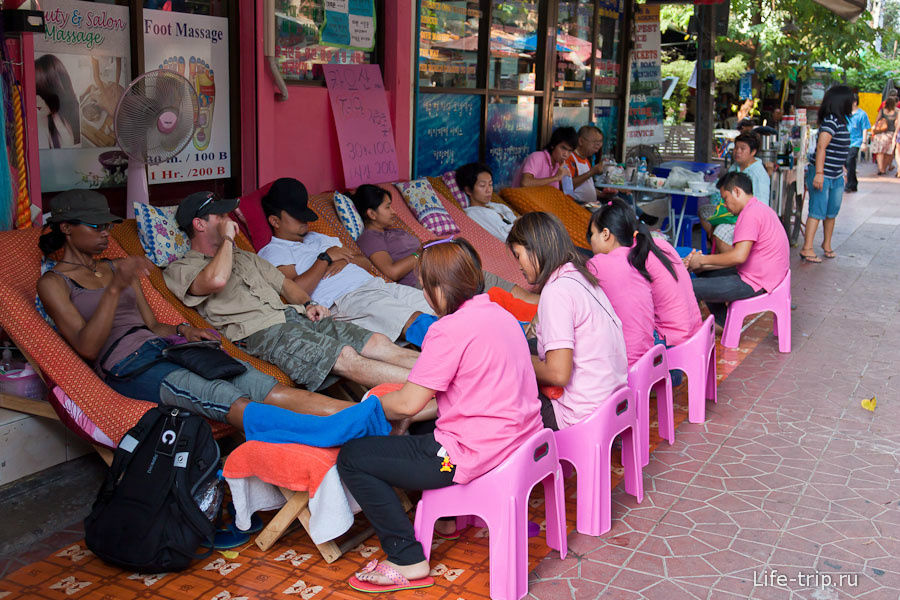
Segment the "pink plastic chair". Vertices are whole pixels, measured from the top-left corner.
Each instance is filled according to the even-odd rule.
[[[635,393],[640,430],[640,445],[643,467],[649,463],[649,407],[651,390],[656,392],[659,435],[668,440],[671,445],[674,441],[674,413],[672,385],[666,353],[666,348],[661,344],[654,344],[628,371],[628,385]]]
[[[625,481],[625,490],[636,498],[639,504],[643,499],[642,470],[638,413],[633,391],[628,386],[623,386],[605,401],[587,418],[555,433],[560,461],[565,461],[574,466],[577,474],[577,531],[587,535],[600,536],[611,529],[611,450],[614,438],[621,433],[622,445],[622,459]]]
[[[716,364],[714,318],[710,315],[697,331],[688,339],[680,344],[667,348],[666,352],[668,365],[671,370],[682,370],[687,376],[688,382],[689,420],[692,424],[705,422],[705,408],[707,398],[717,402]]]
[[[414,525],[417,539],[422,545],[427,560],[430,556],[434,525],[437,518],[464,515],[475,515],[489,527],[490,595],[493,599],[518,600],[525,596],[528,590],[528,501],[531,490],[539,482],[543,483],[545,496],[546,538],[548,545],[560,552],[560,558],[565,558],[567,549],[565,506],[563,479],[553,432],[545,428],[524,442],[509,458],[492,470],[468,483],[432,490],[425,490],[417,506]]]
[[[731,302],[729,306],[721,340],[723,347],[738,348],[744,317],[767,311],[773,312],[775,317],[774,334],[778,339],[780,352],[788,354],[791,350],[791,278],[789,270],[783,280],[769,293],[746,299]]]

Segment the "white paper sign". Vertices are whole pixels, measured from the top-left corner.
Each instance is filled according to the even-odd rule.
[[[181,153],[164,163],[148,167],[148,179],[150,184],[168,183],[176,181],[205,180],[231,177],[228,39],[228,23],[227,18],[144,9],[143,15],[145,70],[170,69],[186,77],[197,93],[199,102],[199,125],[191,141]]]

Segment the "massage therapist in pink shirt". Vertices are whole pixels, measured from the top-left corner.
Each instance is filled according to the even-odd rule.
[[[654,345],[654,308],[650,282],[651,278],[646,268],[647,255],[654,249],[668,264],[668,259],[651,243],[649,231],[638,229],[634,211],[620,199],[603,203],[597,211],[592,214],[587,234],[587,240],[595,254],[588,262],[588,267],[596,278],[622,323],[629,368]]]
[[[513,177],[512,187],[551,186],[561,190],[560,183],[565,175],[571,175],[569,170],[565,163],[578,144],[578,138],[577,133],[573,127],[561,127],[554,130],[549,141],[544,149],[530,154]]]
[[[538,356],[532,358],[538,382],[545,385],[563,387],[563,392],[560,398],[541,398],[541,415],[545,426],[555,430],[570,426],[587,417],[619,387],[627,383],[627,363],[622,324],[593,274],[587,269],[584,258],[577,250],[558,217],[542,212],[533,212],[521,216],[515,223],[506,241],[519,263],[524,277],[540,294],[537,317]]]
[[[690,270],[699,274],[693,281],[693,289],[697,299],[705,301],[717,324],[724,327],[728,302],[755,296],[771,291],[783,280],[789,269],[789,242],[776,212],[753,197],[752,180],[742,172],[729,172],[718,181],[717,186],[729,211],[738,216],[735,226],[733,250],[719,254],[707,255],[694,251],[684,261],[685,266]]]
[[[422,435],[364,437],[342,446],[337,462],[340,476],[372,524],[388,557],[385,561],[373,561],[349,580],[352,587],[365,592],[385,592],[426,587],[435,584],[420,544],[415,538],[413,527],[392,486],[413,490],[434,489],[471,481],[499,465],[523,442],[542,429],[538,392],[528,344],[517,319],[485,295],[481,261],[473,247],[463,238],[451,238],[425,244],[419,257],[419,276],[428,302],[440,318],[427,331],[419,357],[401,390],[381,396],[382,407],[389,419],[403,419],[416,414],[436,397],[437,417],[434,433]]]

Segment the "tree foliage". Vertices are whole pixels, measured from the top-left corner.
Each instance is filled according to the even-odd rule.
[[[876,32],[869,24],[870,16],[866,11],[854,24],[845,20],[811,0],[732,0],[729,27],[729,37],[752,44],[751,56],[758,74],[763,77],[771,75],[781,78],[796,76],[803,78],[810,76],[816,63],[828,63],[844,68],[859,68],[861,64],[860,49],[870,47]]]
[[[856,88],[861,92],[882,92],[888,78],[893,78],[896,86],[900,81],[900,59],[891,59],[878,55],[874,50],[863,54],[863,64],[857,68],[849,68],[844,71],[842,77],[849,86]]]
[[[679,79],[669,99],[664,101],[665,114],[671,119],[678,115],[680,103],[685,103],[689,95],[689,89],[688,84],[694,68],[694,61],[682,60],[675,60],[661,65],[661,71],[662,77],[677,76]],[[717,83],[731,83],[738,80],[747,69],[747,64],[744,56],[733,56],[728,62],[716,62],[715,67],[715,75]]]

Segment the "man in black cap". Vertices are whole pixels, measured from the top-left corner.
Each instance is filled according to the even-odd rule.
[[[385,335],[392,340],[398,340],[417,319],[423,318],[422,326],[411,330],[426,329],[436,318],[421,289],[386,281],[371,274],[367,269],[372,268],[367,258],[343,248],[338,238],[309,231],[308,223],[315,221],[318,217],[308,206],[308,196],[305,186],[298,180],[291,178],[281,178],[274,183],[262,200],[262,207],[273,233],[271,241],[259,251],[259,256],[277,267],[283,273],[310,294],[315,303],[329,308],[335,319],[354,323],[359,326]],[[420,346],[422,340],[414,336],[408,340]]]
[[[327,308],[315,304],[302,288],[256,254],[238,249],[234,240],[239,228],[227,215],[238,205],[238,200],[225,200],[210,192],[199,192],[186,197],[176,212],[176,221],[189,237],[192,248],[184,257],[170,264],[164,271],[165,283],[181,301],[197,310],[204,318],[251,354],[275,364],[295,381],[313,391],[321,389],[332,372],[368,386],[389,382],[404,382],[419,353],[398,347],[386,337],[348,323],[332,320]]]

